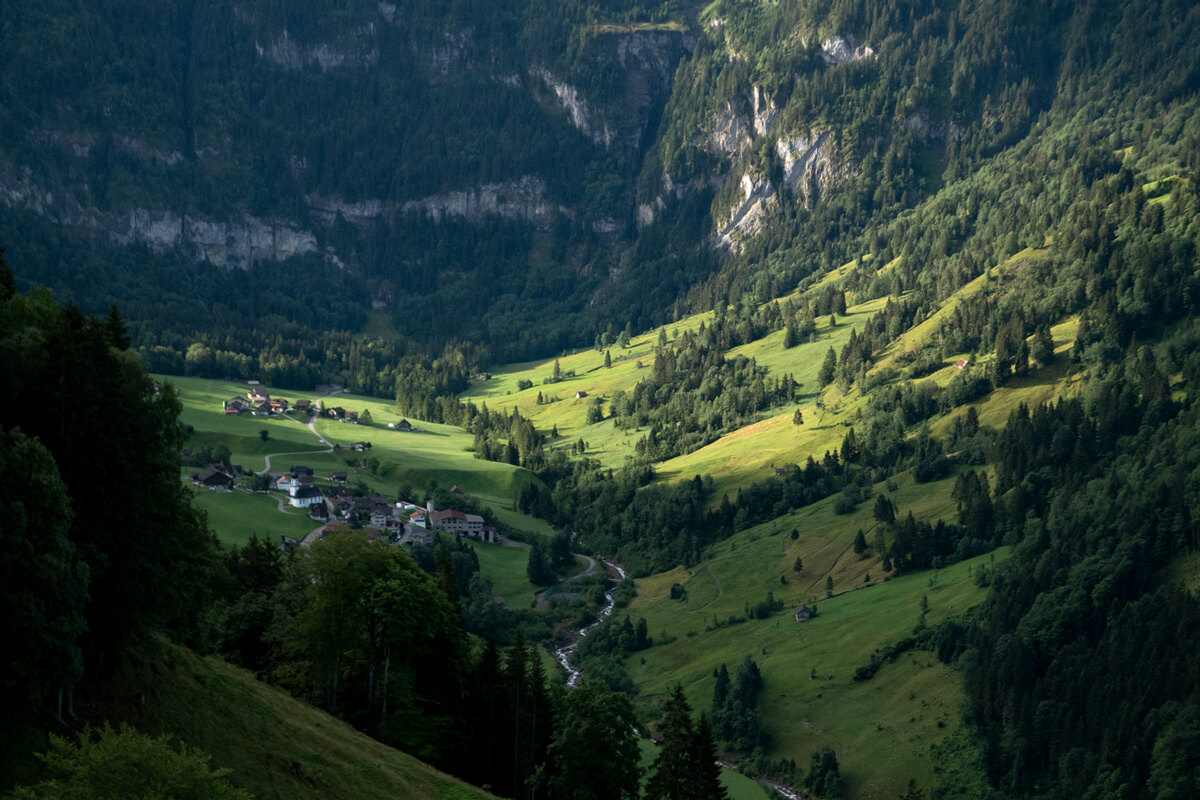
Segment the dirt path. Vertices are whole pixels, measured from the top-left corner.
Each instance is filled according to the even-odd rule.
[[[276,456],[289,456],[300,455],[333,453],[333,444],[318,432],[315,428],[315,419],[305,423],[285,413],[282,416],[307,428],[325,445],[325,449],[319,450],[298,451],[290,452],[279,452],[265,455],[265,467],[262,473],[269,473],[271,470],[271,459]]]
[[[690,614],[694,614],[715,603],[723,597],[723,588],[719,579],[712,568],[712,564],[710,563],[706,566],[706,570],[713,579],[717,588],[717,595],[709,602],[689,612]]]
[[[300,543],[300,547],[309,548],[316,541],[318,540],[325,526],[321,525],[316,528],[305,536]]]

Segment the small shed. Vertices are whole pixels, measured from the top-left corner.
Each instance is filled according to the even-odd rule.
[[[796,622],[800,623],[808,621],[815,615],[813,609],[802,603],[795,608],[795,618]]]

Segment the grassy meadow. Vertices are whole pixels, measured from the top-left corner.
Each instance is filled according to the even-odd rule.
[[[254,535],[278,545],[281,534],[301,539],[319,525],[304,510],[288,508],[283,514],[278,509],[277,498],[283,496],[278,493],[268,495],[239,492],[214,492],[194,486],[193,506],[206,512],[209,526],[224,544],[238,546],[243,544]]]

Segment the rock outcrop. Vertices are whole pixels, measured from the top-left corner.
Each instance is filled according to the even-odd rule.
[[[874,50],[867,45],[858,43],[854,36],[850,35],[844,36],[836,35],[826,39],[822,44],[821,56],[827,65],[834,66],[843,64],[869,57],[874,55]]]
[[[765,178],[756,179],[747,174],[741,178],[742,200],[733,210],[728,220],[718,232],[718,241],[721,246],[736,250],[740,249],[742,240],[753,236],[761,230],[765,216],[777,203],[775,187],[769,179]]]
[[[615,130],[609,122],[600,118],[575,87],[560,80],[543,67],[532,67],[530,73],[541,80],[554,93],[563,109],[567,112],[571,124],[598,144],[609,147],[617,136]]]
[[[344,67],[361,68],[372,66],[378,62],[379,52],[374,43],[374,24],[369,24],[346,38],[335,42],[303,43],[295,41],[285,29],[279,36],[265,44],[256,42],[256,50],[258,55],[287,69],[299,70],[311,65],[316,65],[323,71]]]

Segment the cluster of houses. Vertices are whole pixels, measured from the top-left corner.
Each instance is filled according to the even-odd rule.
[[[330,522],[337,518],[344,520],[356,519],[365,528],[382,533],[399,535],[402,541],[428,541],[432,531],[437,530],[478,539],[485,542],[498,542],[499,536],[495,527],[485,525],[481,516],[453,510],[437,511],[432,501],[423,507],[404,501],[392,502],[380,496],[356,497],[353,489],[347,486],[330,486],[323,490],[315,485],[312,467],[292,466],[290,473],[272,475],[271,488],[287,492],[289,505],[306,509],[314,520]],[[346,484],[347,472],[334,472],[329,477],[331,484]]]
[[[283,398],[271,398],[258,381],[248,381],[248,390],[245,395],[239,395],[223,402],[223,410],[226,415],[232,416],[247,412],[255,416],[277,416],[291,410],[306,414],[310,413],[313,408],[312,403],[308,400],[303,399],[291,403]]]
[[[500,541],[495,527],[485,525],[482,517],[453,510],[437,511],[431,501],[425,508],[406,502],[393,503],[381,497],[355,497],[353,490],[343,485],[347,482],[347,472],[333,472],[328,479],[331,485],[323,489],[316,485],[313,468],[297,464],[289,472],[270,475],[269,488],[285,492],[289,506],[306,510],[314,520],[331,523],[338,519],[346,521],[355,519],[373,535],[394,537],[399,534],[399,544],[432,541],[432,532],[438,530],[491,542]],[[303,399],[291,403],[283,398],[272,398],[259,381],[247,381],[247,392],[222,402],[224,414],[231,416],[247,413],[256,416],[278,416],[291,410],[308,415],[318,412],[323,418],[356,424],[370,421],[369,413],[350,411],[338,406],[325,408]],[[217,492],[231,491],[241,474],[241,468],[214,464],[190,476],[194,484]],[[402,432],[419,431],[406,418],[387,427]],[[363,453],[373,448],[370,442],[360,441],[346,447],[354,452]],[[456,487],[451,490],[464,498],[470,497]],[[284,537],[285,544],[296,543],[289,537]]]

